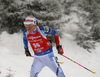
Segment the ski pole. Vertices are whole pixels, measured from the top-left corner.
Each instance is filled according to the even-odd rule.
[[[94,72],[80,64],[73,60],[64,55],[62,55],[62,56],[75,63],[85,69],[89,71],[94,74],[96,74],[96,72]]]
[[[33,57],[34,59],[34,56],[27,56],[29,57]]]
[[[30,56],[33,57],[35,56]]]

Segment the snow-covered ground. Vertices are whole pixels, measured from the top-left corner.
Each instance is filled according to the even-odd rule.
[[[55,56],[57,56],[59,60],[59,61],[63,61],[64,63],[65,64],[61,64],[61,66],[66,76],[67,77],[100,77],[100,66],[99,68],[100,64],[100,43],[96,44],[96,49],[91,51],[93,52],[92,53],[88,53],[85,49],[79,47],[76,43],[73,38],[74,37],[68,34],[64,34],[61,40],[65,54],[64,52],[64,56],[65,55],[79,63],[84,66],[93,71],[96,71],[96,74],[94,74],[90,72],[76,64],[61,56],[57,54],[56,48],[54,47],[53,46]],[[5,32],[3,32],[0,36],[0,77],[8,77],[6,76],[10,74],[14,75],[11,77],[30,77],[30,71],[31,65],[33,61],[34,58],[30,57],[26,57],[24,53],[23,42],[23,37],[22,33],[16,33],[12,35],[11,35]],[[47,67],[46,67],[40,72],[39,77],[56,77],[54,73]],[[32,55],[33,55],[31,48],[30,48]]]

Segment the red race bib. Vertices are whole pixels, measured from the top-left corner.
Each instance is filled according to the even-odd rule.
[[[48,41],[48,39],[43,38],[41,34],[37,31],[33,34],[30,34],[30,32],[27,36],[27,38],[32,48],[35,53],[39,53],[43,52],[52,47],[51,43]]]

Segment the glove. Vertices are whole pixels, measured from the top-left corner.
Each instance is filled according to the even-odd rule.
[[[56,47],[58,51],[58,54],[63,55],[64,52],[63,51],[62,45],[60,45]]]
[[[29,51],[25,51],[26,56],[31,56],[30,52]]]

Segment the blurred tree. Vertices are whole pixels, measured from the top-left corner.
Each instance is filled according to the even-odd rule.
[[[78,41],[77,42],[79,45],[88,49],[89,47],[89,49],[94,48],[94,43],[95,45],[94,41],[96,41],[100,39],[100,30],[99,32],[100,26],[99,27],[100,23],[99,25],[100,17],[100,12],[99,14],[100,10],[99,7],[100,9],[100,2],[97,1],[99,0],[76,0],[77,4],[78,7],[81,12],[78,12],[79,19],[79,23],[76,24],[79,26],[79,31],[77,33],[76,38]],[[80,38],[82,39],[79,39]],[[88,45],[89,44],[91,45]]]
[[[6,31],[11,34],[15,33],[16,32],[20,32],[18,31],[23,30],[24,26],[23,25],[23,18],[21,16],[21,12],[19,8],[19,4],[18,6],[13,0],[1,0],[1,4],[4,4],[2,6],[4,7],[0,10],[3,10],[0,12],[1,16],[1,20],[2,20],[0,23],[1,24],[0,29],[0,31]]]

